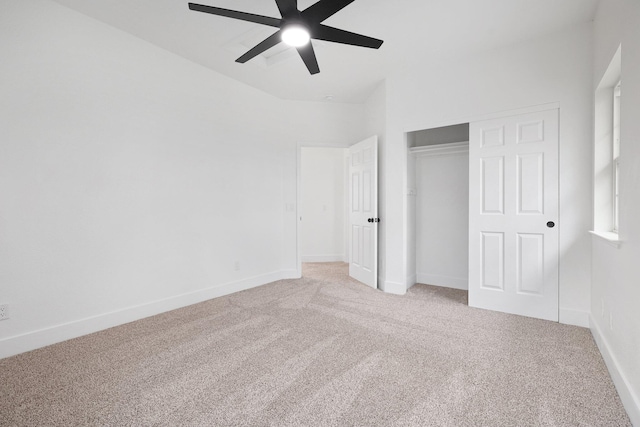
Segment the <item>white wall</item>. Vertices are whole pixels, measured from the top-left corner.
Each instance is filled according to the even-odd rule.
[[[0,303],[10,303],[11,319],[0,322],[0,357],[26,350],[283,277],[296,276],[296,149],[299,141],[345,144],[363,136],[365,109],[361,106],[283,102],[47,0],[4,0],[0,10],[0,201]]]
[[[387,90],[386,189],[386,284],[398,290],[406,289],[411,273],[408,269],[407,230],[407,155],[406,132],[481,119],[489,114],[549,103],[559,103],[561,124],[560,137],[560,316],[561,322],[588,326],[590,274],[584,267],[590,263],[590,239],[586,231],[591,227],[591,148],[592,98],[591,94],[592,36],[591,25],[585,24],[550,36],[505,48],[480,53],[456,60],[436,62],[423,58],[387,79]]]
[[[621,130],[620,220],[619,235],[622,242],[619,248],[594,235],[592,246],[592,281],[591,328],[613,378],[621,398],[634,425],[640,425],[640,271],[638,267],[640,259],[640,170],[640,51],[640,2],[632,0],[609,0],[600,2],[595,21],[595,33],[592,96],[618,47],[622,43],[622,83]]]
[[[345,232],[345,163],[346,149],[326,147],[301,147],[301,215],[303,219],[301,223],[301,253],[303,262],[323,262],[346,261]]]
[[[416,204],[416,260],[417,282],[427,284],[468,290],[468,263],[469,241],[468,233],[469,215],[469,161],[468,152],[443,155],[431,155],[427,152],[416,155],[416,185],[417,189]]]

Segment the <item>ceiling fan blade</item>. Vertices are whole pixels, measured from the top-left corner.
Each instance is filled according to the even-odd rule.
[[[244,63],[258,55],[264,52],[270,48],[281,42],[281,31],[278,31],[254,47],[246,53],[237,59],[235,62]]]
[[[306,45],[301,47],[296,48],[298,52],[305,64],[311,75],[316,74],[320,72],[319,66],[318,65],[316,56],[311,42]]]
[[[302,17],[310,23],[313,24],[319,23],[323,21],[339,11],[351,3],[356,0],[321,0],[301,12]]]
[[[299,18],[300,14],[297,8],[297,0],[276,0],[276,3],[283,19],[292,19]]]
[[[377,39],[343,30],[321,24],[313,28],[311,38],[327,41],[363,47],[378,49],[383,44],[382,40]]]
[[[265,16],[221,8],[198,4],[190,3],[188,5],[190,10],[222,16],[236,19],[265,25],[275,27],[280,27],[281,23],[281,19],[274,18]]]

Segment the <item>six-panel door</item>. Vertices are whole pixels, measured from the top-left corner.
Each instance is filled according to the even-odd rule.
[[[377,288],[377,177],[377,137],[372,137],[350,147],[349,152],[349,171],[350,247],[349,272],[350,276],[372,287]]]
[[[558,198],[558,109],[486,121],[470,123],[470,135],[469,302],[470,306],[558,321]]]

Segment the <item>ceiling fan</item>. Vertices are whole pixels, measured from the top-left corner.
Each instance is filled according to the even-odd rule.
[[[281,15],[282,19],[193,3],[189,3],[190,10],[242,20],[278,28],[279,30],[238,58],[235,62],[244,63],[269,49],[282,41],[291,46],[295,47],[307,68],[312,75],[320,72],[315,53],[310,39],[315,39],[350,45],[378,49],[384,41],[321,24],[325,20],[356,0],[321,0],[301,12],[297,7],[297,0],[275,0]]]

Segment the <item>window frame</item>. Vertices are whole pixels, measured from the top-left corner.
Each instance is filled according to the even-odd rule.
[[[622,98],[613,96],[617,89],[622,86],[622,45],[619,45],[595,90],[594,98],[593,169],[593,228],[591,233],[618,247],[621,242],[619,232],[624,229],[624,223],[620,224],[620,185],[623,175],[621,171],[623,167],[619,147],[619,120],[616,132],[617,139],[614,151],[614,121],[620,119],[620,106],[617,102]],[[617,104],[615,114],[614,118],[614,104]]]
[[[619,80],[613,89],[613,119],[612,134],[613,138],[612,145],[612,181],[613,185],[612,194],[612,228],[611,232],[618,233],[619,225],[619,186],[620,164],[620,122],[621,110],[620,106],[621,100],[621,80]]]

